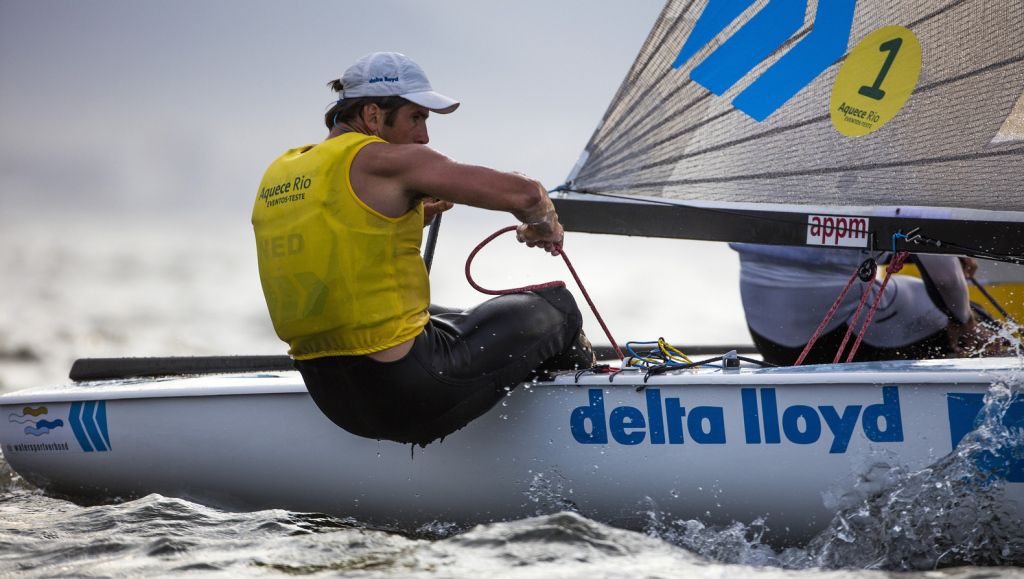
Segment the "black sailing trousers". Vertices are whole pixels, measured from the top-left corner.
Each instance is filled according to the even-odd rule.
[[[295,361],[311,396],[323,413],[339,426],[358,436],[424,445],[448,435],[489,410],[541,365],[548,369],[569,369],[589,367],[593,364],[593,351],[579,342],[583,319],[572,295],[563,287],[499,296],[466,311],[433,315],[421,334],[416,337],[410,353],[396,362],[378,362],[366,356],[335,356]]]

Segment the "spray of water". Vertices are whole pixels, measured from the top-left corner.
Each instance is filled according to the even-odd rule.
[[[1024,484],[1024,369],[1007,375],[995,376],[971,432],[964,437],[953,452],[926,468],[912,472],[893,467],[865,473],[856,492],[830,499],[838,510],[829,526],[803,547],[776,550],[764,542],[771,516],[747,524],[737,523],[715,529],[695,520],[665,520],[652,501],[641,509],[647,516],[646,533],[722,563],[803,569],[816,568],[836,569],[923,570],[959,566],[1024,566],[1024,533],[1020,530],[1024,506],[1016,504],[1007,494],[1008,485]]]

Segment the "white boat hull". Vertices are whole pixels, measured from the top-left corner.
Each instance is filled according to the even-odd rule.
[[[801,541],[826,526],[839,506],[881,470],[920,470],[948,454],[970,429],[992,383],[1021,371],[1017,360],[879,363],[736,372],[708,369],[653,376],[645,385],[642,374],[589,375],[521,386],[490,412],[441,442],[422,448],[354,437],[327,420],[308,397],[297,372],[256,373],[62,386],[0,396],[0,440],[7,462],[28,481],[52,492],[89,499],[127,498],[156,492],[232,509],[282,508],[325,513],[409,529],[440,521],[461,524],[520,518],[572,504],[588,517],[622,526],[637,526],[638,514],[653,508],[667,516],[722,524],[765,517],[775,542]],[[1007,500],[1024,502],[1024,463],[1001,466],[995,476],[1007,479]]]

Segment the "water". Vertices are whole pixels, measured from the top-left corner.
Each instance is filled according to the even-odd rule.
[[[88,506],[46,495],[24,482],[0,458],[0,577],[161,576],[188,573],[204,576],[476,577],[485,574],[503,577],[891,577],[1024,577],[1024,530],[1008,524],[1001,499],[1005,483],[986,468],[996,458],[1024,460],[1024,432],[1004,426],[1000,420],[1013,394],[1024,392],[1018,375],[995,385],[989,393],[982,426],[941,462],[917,473],[887,470],[865,474],[860,495],[830,498],[839,512],[828,528],[806,544],[783,549],[762,542],[771,519],[713,528],[698,520],[675,520],[661,514],[653,500],[636,505],[643,529],[626,532],[576,514],[571,495],[558,480],[538,480],[525,497],[536,506],[536,517],[466,529],[439,520],[409,533],[370,528],[359,520],[277,510],[235,513],[160,495]],[[264,314],[246,226],[192,226],[186,236],[180,229],[149,224],[100,232],[89,226],[68,224],[45,229],[7,222],[0,230],[3,307],[0,311],[0,391],[63,381],[74,357],[90,356],[282,353]],[[692,272],[680,271],[679,280],[702,278],[709,287],[724,288],[713,296],[704,288],[672,287],[673,303],[701,303],[727,320],[711,328],[715,341],[745,341],[741,315],[736,316],[735,271],[709,269],[694,259]],[[664,311],[648,314],[628,297],[639,273],[622,271],[621,280],[589,286],[598,304],[627,304],[627,308],[609,305],[606,319],[627,338],[647,339],[643,331],[680,323]],[[451,246],[468,247],[481,236],[472,231],[463,239],[450,233],[447,254],[444,233],[435,263],[435,293],[454,303],[478,299],[453,287],[464,282],[444,269],[461,267]],[[530,280],[517,279],[521,272],[490,272],[482,265],[480,277],[507,275],[508,286],[565,276],[530,270]],[[679,244],[670,249],[705,252],[710,261],[729,262],[730,254],[719,246]],[[585,281],[594,277],[589,254],[579,250],[572,256]]]

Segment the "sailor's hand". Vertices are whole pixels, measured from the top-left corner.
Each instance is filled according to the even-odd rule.
[[[950,345],[953,352],[960,357],[1005,355],[1006,344],[998,337],[998,333],[992,328],[983,323],[979,323],[972,317],[967,323],[961,324],[954,322],[949,324],[947,331],[950,341]]]
[[[521,224],[517,228],[517,240],[529,247],[540,247],[552,255],[558,255],[564,240],[564,231],[553,211],[539,221]]]
[[[435,216],[448,210],[455,206],[452,202],[434,198],[427,198],[423,200],[424,218],[424,226],[430,225],[433,221]]]

